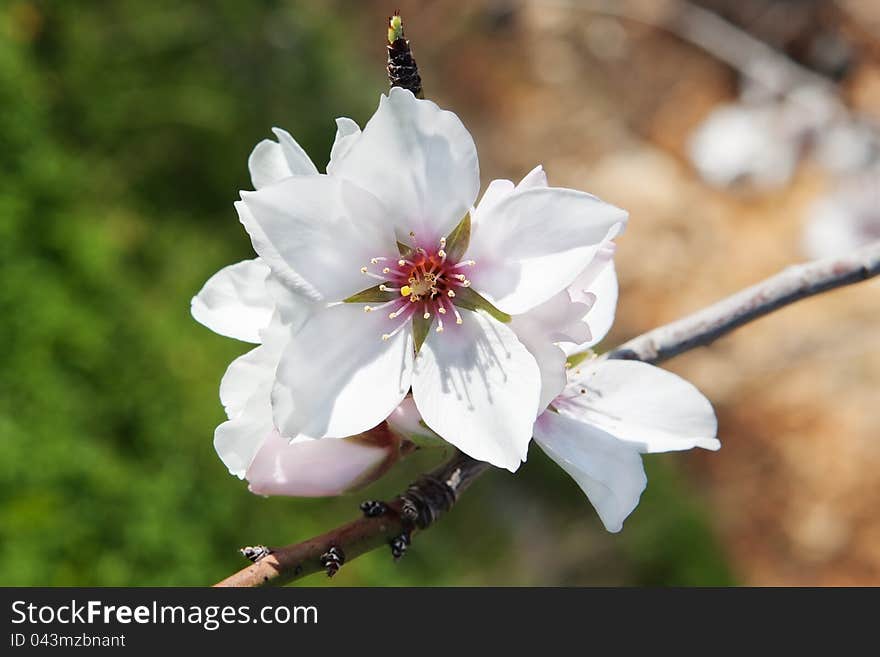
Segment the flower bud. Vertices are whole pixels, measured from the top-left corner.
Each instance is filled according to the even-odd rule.
[[[250,492],[261,495],[277,495],[301,497],[314,497],[335,496],[361,488],[378,479],[399,460],[402,454],[402,439],[383,423],[369,431],[348,438],[296,439],[290,442],[274,430],[255,456],[246,473]]]

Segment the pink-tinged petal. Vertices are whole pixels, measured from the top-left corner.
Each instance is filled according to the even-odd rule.
[[[473,228],[467,256],[477,263],[469,275],[475,289],[508,314],[521,314],[544,302],[570,285],[592,259],[603,243],[618,233],[627,220],[627,213],[586,193],[561,188],[532,188],[521,192],[515,191],[485,213],[481,213]]]
[[[711,403],[689,382],[663,369],[636,361],[594,359],[583,363],[570,371],[570,382],[563,394],[553,403],[560,413],[579,421],[591,424],[620,439],[631,443],[644,453],[675,451],[699,447],[711,450],[720,449],[720,443],[717,439],[717,422]]]
[[[410,91],[395,87],[391,89],[389,95],[381,97],[379,107],[340,163],[334,163],[333,175],[348,179],[377,196],[384,202],[398,230],[403,234],[413,231],[421,243],[435,243],[454,228],[473,204],[479,190],[479,170],[476,150],[472,137],[455,114],[442,110],[431,101],[416,99]]]
[[[273,431],[253,459],[246,473],[250,492],[261,495],[277,495],[303,497],[318,497],[338,495],[358,489],[378,479],[397,461],[400,455],[400,439],[386,428],[381,427],[367,434],[346,438],[327,438],[319,440],[297,439],[291,442]]]
[[[266,288],[266,280],[269,274],[269,267],[259,259],[244,261],[225,267],[211,277],[191,302],[191,313],[195,319],[218,334],[254,343],[260,343],[259,331],[267,326],[271,318],[274,304]]]
[[[289,133],[279,128],[272,128],[278,142],[267,139],[260,142],[253,150],[248,161],[248,165],[253,185],[256,190],[293,175],[309,175],[318,173],[317,168],[305,152]]]
[[[412,397],[408,395],[389,416],[386,421],[389,428],[402,438],[418,443],[428,440],[441,440],[441,438],[424,423]]]
[[[417,357],[412,384],[415,403],[426,424],[444,439],[472,457],[515,472],[526,456],[533,423],[537,414],[540,394],[540,372],[535,360],[509,327],[477,312],[461,310],[463,322],[460,326],[449,320],[442,334],[431,330]]]
[[[400,321],[392,320],[382,311],[365,313],[363,304],[337,304],[314,314],[289,342],[277,368],[272,400],[276,425],[283,435],[304,435],[315,438],[352,436],[374,427],[387,417],[401,401],[409,389],[412,372],[413,352],[411,323],[387,340],[383,340],[381,335],[391,333]]]
[[[648,484],[639,451],[633,444],[622,441],[594,426],[548,411],[541,415],[534,427],[534,438],[543,451],[572,477],[587,496],[608,532],[619,532],[622,528],[623,522],[637,506],[642,492]]]
[[[361,267],[369,264],[371,258],[396,253],[395,237],[385,209],[375,197],[348,182],[332,176],[294,176],[255,192],[242,192],[243,202],[262,234],[251,233],[254,248],[283,279],[285,271],[292,271],[323,299],[330,302],[342,300],[374,284],[374,280],[361,274]],[[277,265],[276,258],[281,258],[281,267]]]

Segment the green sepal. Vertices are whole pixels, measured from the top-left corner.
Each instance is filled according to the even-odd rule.
[[[430,330],[434,320],[434,316],[430,316],[426,320],[422,314],[416,313],[412,316],[414,347],[415,353],[418,354]]]
[[[468,248],[471,234],[471,219],[469,211],[451,232],[447,235],[444,249],[447,255],[448,262],[456,263],[461,260]]]
[[[361,291],[343,300],[345,303],[351,303],[386,302],[400,296],[399,293],[391,291],[383,291],[379,289],[379,284],[370,288]]]
[[[478,293],[471,288],[457,287],[455,290],[454,304],[458,307],[474,311],[481,310],[487,313],[500,322],[508,324],[511,320],[511,316],[498,309]]]
[[[411,246],[401,242],[398,240],[396,243],[400,255],[405,256],[409,255],[413,249]]]

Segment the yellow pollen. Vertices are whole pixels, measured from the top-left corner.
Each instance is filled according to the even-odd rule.
[[[400,295],[405,297],[408,296],[412,293],[412,289],[410,286],[406,285],[400,288]]]

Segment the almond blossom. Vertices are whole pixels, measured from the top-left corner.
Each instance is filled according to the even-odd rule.
[[[514,471],[526,456],[532,425],[541,409],[541,358],[519,338],[510,319],[539,307],[570,286],[627,220],[625,212],[581,191],[529,185],[494,198],[501,185],[490,186],[477,209],[473,209],[479,186],[477,157],[472,138],[456,116],[397,87],[381,98],[379,109],[361,133],[351,122],[342,121],[327,173],[319,175],[290,136],[278,130],[279,142],[258,147],[250,161],[257,192],[244,192],[236,207],[260,258],[247,268],[269,268],[277,311],[289,335],[276,367],[270,395],[274,424],[281,435],[310,438],[343,438],[367,431],[386,419],[410,391],[423,420],[432,430],[473,457]]]
[[[710,450],[720,449],[720,442],[716,439],[717,423],[711,404],[692,384],[669,372],[642,362],[592,358],[570,369],[566,387],[534,424],[534,439],[543,451],[572,477],[587,496],[608,532],[620,532],[624,520],[636,507],[647,482],[641,458],[641,454],[683,450],[699,447]]]

